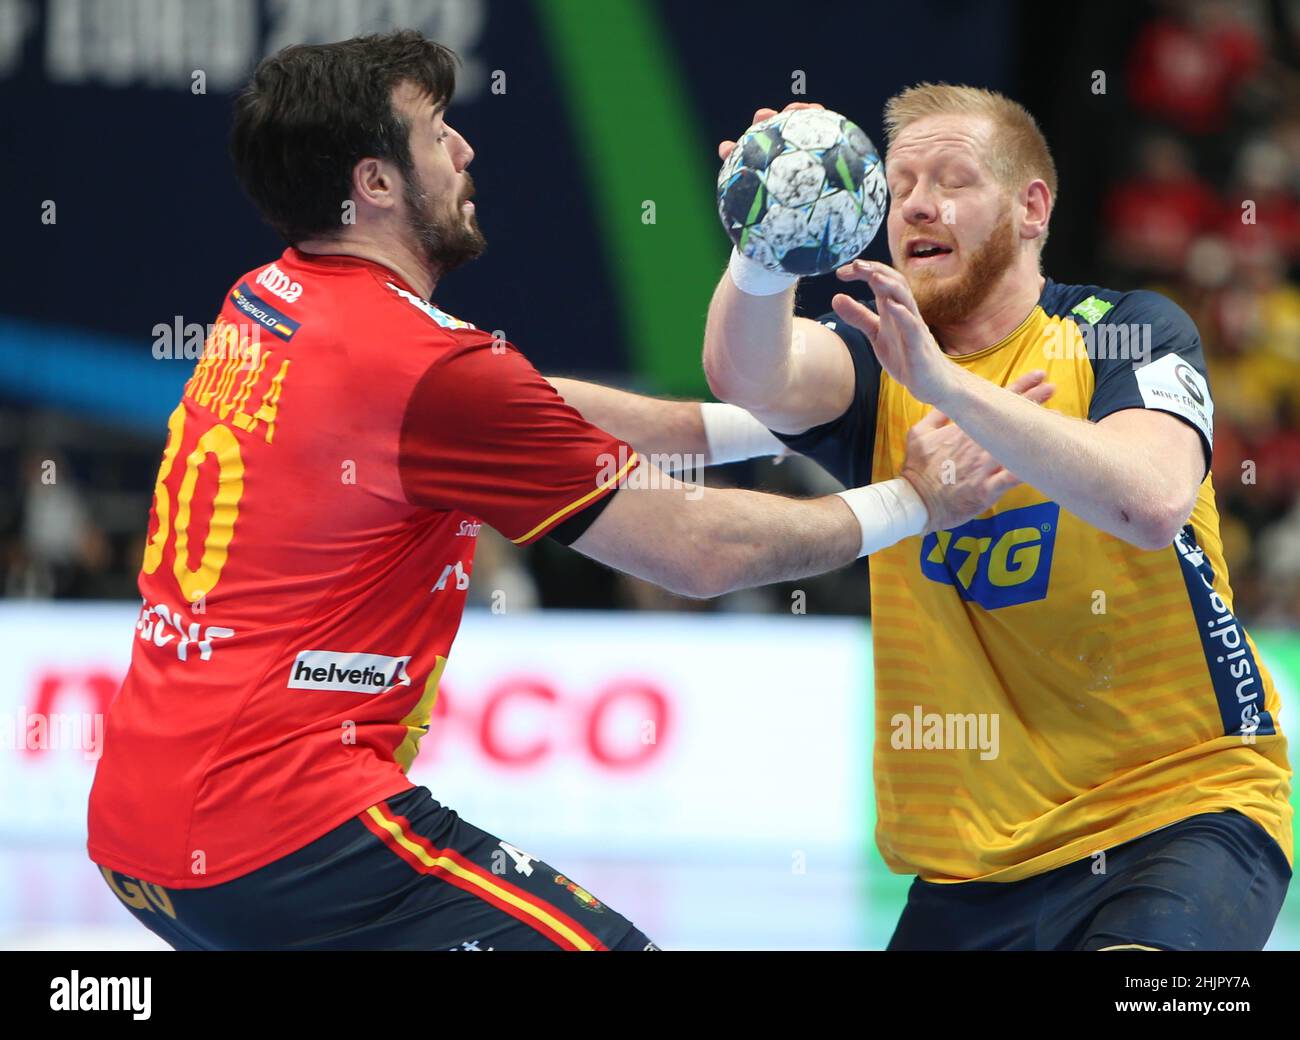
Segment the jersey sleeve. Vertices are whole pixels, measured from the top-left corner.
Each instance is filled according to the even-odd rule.
[[[433,362],[418,381],[407,403],[401,429],[398,464],[403,493],[410,504],[436,510],[462,510],[488,523],[516,544],[528,544],[547,534],[567,544],[576,539],[605,507],[610,497],[639,460],[633,448],[584,420],[514,347],[484,343],[462,348]]]
[[[873,349],[863,333],[842,321],[833,311],[815,320],[840,336],[848,348],[855,374],[855,387],[850,405],[840,417],[798,434],[773,433],[791,449],[811,458],[848,488],[870,484],[880,383],[881,368]]]
[[[1170,413],[1193,427],[1200,434],[1208,473],[1211,458],[1213,435],[1213,406],[1200,336],[1192,319],[1176,304],[1156,292],[1142,291],[1126,293],[1095,327],[1107,326],[1112,339],[1121,331],[1130,349],[1093,352],[1094,388],[1087,418],[1094,422],[1122,409],[1143,408]]]

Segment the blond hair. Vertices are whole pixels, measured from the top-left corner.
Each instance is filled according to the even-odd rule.
[[[1045,138],[1032,115],[1022,105],[995,91],[962,85],[937,84],[925,82],[908,88],[889,99],[883,110],[887,152],[900,132],[917,120],[934,115],[955,115],[987,118],[993,126],[993,135],[985,162],[998,181],[1011,192],[1017,191],[1032,179],[1041,179],[1046,183],[1054,201],[1057,194],[1057,176],[1055,164]]]

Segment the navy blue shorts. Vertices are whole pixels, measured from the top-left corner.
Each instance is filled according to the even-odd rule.
[[[1281,908],[1292,872],[1280,847],[1256,822],[1233,810],[1193,816],[1106,851],[1104,860],[1090,857],[1020,881],[939,883],[915,879],[888,950],[1260,950],[1265,945]]]
[[[396,950],[656,950],[644,934],[586,890],[545,863],[471,825],[433,799],[427,788],[415,787],[374,806],[301,849],[234,880],[203,888],[169,889],[100,867],[109,885],[136,918],[178,950],[273,949]]]

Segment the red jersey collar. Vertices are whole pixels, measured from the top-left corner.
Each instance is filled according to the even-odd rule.
[[[301,251],[290,245],[282,255],[282,259],[288,263],[301,266],[320,266],[332,268],[342,268],[359,267],[369,269],[377,276],[405,290],[418,298],[419,294],[400,274],[382,263],[350,254],[321,254]]]

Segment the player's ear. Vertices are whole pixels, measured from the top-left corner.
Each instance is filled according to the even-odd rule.
[[[1021,237],[1027,239],[1038,239],[1046,234],[1053,203],[1053,199],[1050,189],[1042,179],[1035,178],[1028,183],[1022,191],[1019,200],[1025,211],[1021,226]]]
[[[353,170],[352,185],[354,197],[359,201],[383,209],[394,208],[399,193],[396,176],[390,165],[384,161],[376,158],[365,158],[358,162]]]

